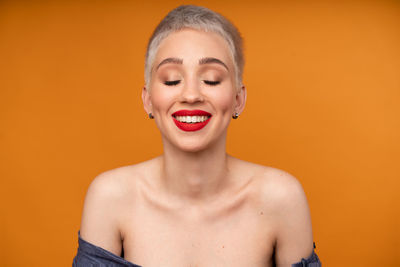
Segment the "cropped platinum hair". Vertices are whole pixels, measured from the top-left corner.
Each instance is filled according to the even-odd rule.
[[[207,32],[213,32],[218,34],[227,41],[235,67],[235,73],[237,86],[240,88],[242,84],[242,77],[244,65],[244,60],[242,44],[243,42],[240,34],[237,28],[227,19],[220,14],[213,11],[207,8],[193,5],[182,5],[170,11],[167,15],[158,25],[154,31],[148,43],[145,61],[145,78],[146,86],[150,85],[152,70],[156,54],[160,44],[169,34],[186,28],[190,28]]]

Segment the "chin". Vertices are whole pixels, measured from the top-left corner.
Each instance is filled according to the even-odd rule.
[[[182,142],[182,139],[179,143],[175,144],[176,147],[181,150],[185,152],[189,152],[194,153],[203,151],[207,149],[212,144],[202,142],[198,142],[198,139],[196,142],[192,141]]]
[[[224,142],[226,134],[226,128],[221,132],[216,132],[212,129],[208,129],[209,133],[205,132],[201,133],[199,132],[185,133],[173,134],[167,135],[162,135],[163,139],[163,143],[165,142],[176,149],[180,150],[184,152],[195,153],[203,151],[210,149],[213,149],[214,146],[218,146],[218,143]]]

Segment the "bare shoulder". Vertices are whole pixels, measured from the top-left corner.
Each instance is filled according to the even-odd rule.
[[[126,200],[126,195],[132,195],[133,191],[137,188],[137,184],[149,173],[149,169],[154,169],[157,159],[151,160],[132,165],[121,167],[104,172],[95,177],[88,189],[85,202],[101,202],[113,204]]]
[[[308,203],[302,186],[298,179],[291,174],[285,171],[275,168],[253,164],[253,168],[255,168],[253,179],[254,187],[260,203],[270,212],[274,214],[274,218],[280,222],[277,224],[281,225],[282,221],[297,221],[302,218],[306,220],[309,218]]]
[[[277,169],[273,169],[266,173],[267,187],[265,191],[274,197],[272,202],[275,207],[274,212],[276,235],[275,259],[277,266],[291,266],[291,264],[301,261],[302,258],[306,258],[310,256],[313,250],[313,238],[310,211],[305,193],[299,181],[294,177],[288,173]]]
[[[107,208],[112,204],[116,204],[116,202],[123,201],[128,193],[132,193],[131,191],[135,189],[135,186],[138,180],[143,175],[142,170],[142,166],[146,163],[141,163],[139,164],[121,167],[103,172],[93,179],[88,189],[85,200],[85,204],[94,202],[98,204],[99,203],[110,203],[102,208]]]
[[[139,164],[121,167],[103,172],[93,179],[87,191],[86,200],[94,198],[95,199],[99,198],[109,200],[117,200],[122,198],[127,192],[127,190],[133,189],[137,180],[143,175],[142,168],[146,163],[139,163]]]
[[[273,201],[274,206],[282,207],[286,205],[291,205],[295,199],[305,201],[305,195],[301,184],[296,177],[285,171],[275,168],[235,159],[238,172],[243,176],[248,176],[251,178],[253,187],[256,191],[257,195],[261,197],[263,201],[269,202]]]
[[[268,201],[274,201],[274,205],[277,207],[282,208],[295,204],[296,206],[303,205],[307,205],[306,197],[302,186],[298,179],[291,174],[285,171],[278,169],[270,167],[263,167],[263,170],[259,173],[258,178],[260,186],[261,192],[264,196],[269,196]]]
[[[122,167],[107,171],[100,174],[91,182],[86,194],[82,216],[80,232],[83,239],[98,246],[117,254],[121,252],[121,222],[124,215],[129,209],[129,207],[134,201],[138,185],[145,174],[147,169],[152,163],[149,161],[138,164]]]
[[[272,228],[275,236],[275,253],[277,266],[288,266],[310,256],[313,249],[313,241],[311,219],[307,200],[302,186],[297,178],[285,171],[270,167],[263,166],[246,162],[239,164],[252,175],[252,187],[251,191],[255,201],[257,208],[263,210],[265,221],[266,227]]]

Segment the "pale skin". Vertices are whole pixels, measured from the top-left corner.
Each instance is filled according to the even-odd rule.
[[[125,259],[143,267],[236,266],[273,266],[273,258],[277,266],[286,267],[312,254],[313,242],[310,214],[306,198],[300,183],[291,175],[283,171],[246,162],[227,155],[226,150],[227,129],[233,114],[242,112],[246,101],[246,88],[237,86],[233,60],[226,41],[216,34],[190,29],[185,29],[171,34],[161,42],[153,65],[151,82],[143,90],[142,95],[145,111],[153,114],[162,137],[164,153],[157,158],[135,165],[120,168],[103,173],[92,182],[86,196],[81,226],[81,238],[119,256],[124,248]],[[203,129],[193,132],[182,131],[172,122],[171,113],[181,109],[202,109],[212,114],[211,120]],[[167,81],[179,81],[172,85]],[[221,63],[206,58],[218,59]]]

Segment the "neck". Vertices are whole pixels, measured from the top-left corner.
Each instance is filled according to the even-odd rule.
[[[228,180],[228,156],[225,149],[225,139],[220,142],[204,150],[193,152],[182,151],[164,141],[164,154],[162,158],[162,182],[166,189],[175,195],[187,200],[194,201],[200,201],[215,196],[225,187]]]

